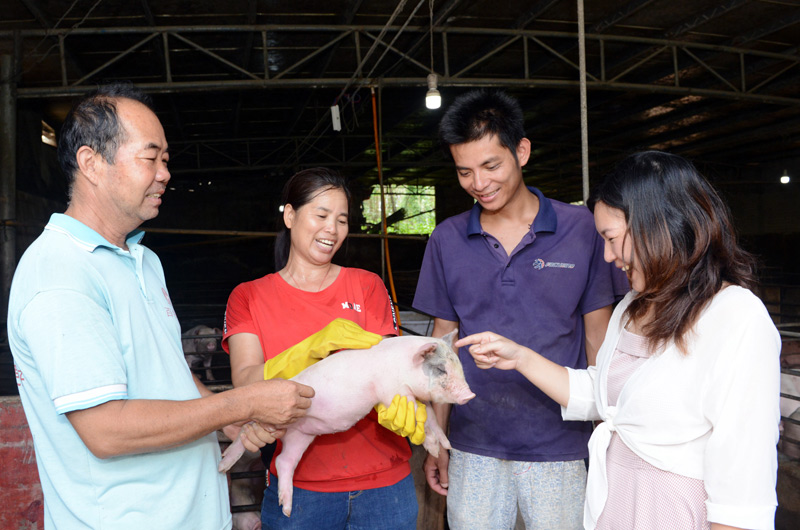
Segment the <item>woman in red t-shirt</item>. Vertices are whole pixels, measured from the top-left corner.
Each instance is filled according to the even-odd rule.
[[[286,184],[283,194],[283,227],[275,245],[276,272],[237,286],[229,297],[226,312],[223,348],[230,353],[233,385],[238,386],[274,377],[291,377],[334,349],[367,347],[385,336],[398,334],[392,304],[382,280],[370,271],[334,265],[331,260],[348,235],[349,192],[341,175],[324,168],[313,168],[296,173]],[[306,528],[339,530],[350,527],[415,530],[418,509],[415,490],[408,463],[411,453],[408,441],[380,425],[373,410],[348,431],[320,436],[309,446],[295,471],[292,517],[284,516],[279,506],[274,456],[269,469],[261,516],[264,527],[273,529]],[[344,320],[358,324],[356,335],[336,326]],[[278,441],[275,456],[280,453],[281,445]]]

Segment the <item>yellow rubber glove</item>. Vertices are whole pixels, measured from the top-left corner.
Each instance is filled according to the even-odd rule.
[[[424,425],[427,418],[426,405],[416,400],[409,402],[406,397],[398,394],[394,396],[392,402],[388,408],[381,403],[378,404],[374,407],[378,414],[378,421],[384,427],[403,437],[409,437],[410,442],[416,445],[422,444],[425,439],[425,434]]]
[[[332,321],[321,330],[285,350],[265,363],[264,372],[264,380],[278,377],[288,379],[295,376],[307,367],[328,356],[330,352],[342,349],[365,349],[377,344],[382,340],[382,336],[362,329],[358,324],[343,318],[338,318]]]

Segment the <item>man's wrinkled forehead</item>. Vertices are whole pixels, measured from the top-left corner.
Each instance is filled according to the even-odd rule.
[[[127,141],[134,141],[141,144],[133,147],[143,150],[152,149],[165,152],[169,151],[168,145],[163,127],[157,115],[148,107],[142,103],[126,98],[118,99],[116,104],[120,122],[120,126]]]

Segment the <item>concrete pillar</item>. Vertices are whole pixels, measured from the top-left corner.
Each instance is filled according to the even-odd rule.
[[[0,224],[0,285],[2,289],[2,305],[0,305],[0,317],[2,322],[6,323],[9,290],[16,263],[16,227],[10,223],[16,220],[16,85],[12,55],[0,55]]]

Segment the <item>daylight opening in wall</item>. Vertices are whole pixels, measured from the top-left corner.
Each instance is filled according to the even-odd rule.
[[[43,143],[51,146],[56,147],[57,145],[56,137],[54,129],[45,122],[43,120],[41,123],[42,127],[41,138]]]
[[[397,234],[430,234],[435,226],[435,194],[433,186],[400,185],[384,186],[387,222],[387,232]],[[380,233],[381,229],[380,185],[372,188],[372,193],[369,199],[363,202],[363,213],[365,223],[362,227],[365,233]]]

